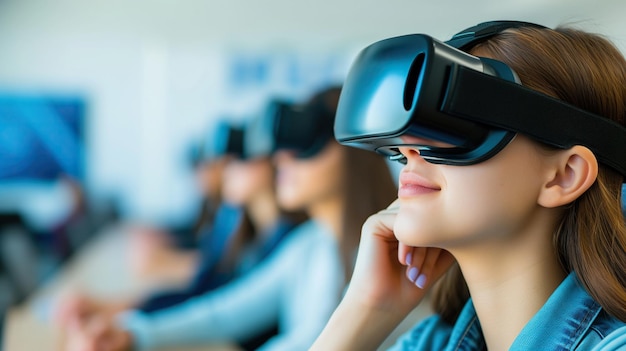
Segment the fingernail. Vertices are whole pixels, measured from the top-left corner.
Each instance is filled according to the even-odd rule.
[[[412,253],[410,252],[408,253],[407,253],[405,261],[407,266],[411,265],[412,261]]]
[[[427,279],[426,275],[422,274],[420,275],[419,275],[415,281],[415,285],[423,289],[426,283]]]
[[[411,282],[415,282],[418,277],[419,272],[417,268],[415,267],[413,267],[409,269],[408,273],[408,277]]]

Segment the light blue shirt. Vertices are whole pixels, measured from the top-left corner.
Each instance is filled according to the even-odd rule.
[[[540,350],[576,351],[597,350],[626,350],[626,323],[608,315],[601,307],[582,287],[574,273],[570,273],[554,292],[545,304],[527,324],[514,341],[510,349],[515,351]],[[437,315],[426,319],[400,338],[391,350],[447,351],[456,350],[460,351],[487,350],[481,328],[471,298],[465,306],[453,327],[445,323]]]
[[[308,221],[294,229],[275,252],[250,273],[220,288],[176,306],[151,314],[145,314],[135,311],[128,312],[120,316],[121,326],[132,333],[136,348],[142,350],[160,347],[239,341],[254,335],[269,325],[278,322],[279,333],[262,346],[259,350],[286,351],[307,350],[321,331],[339,302],[344,288],[344,270],[336,239],[328,229],[312,221]]]

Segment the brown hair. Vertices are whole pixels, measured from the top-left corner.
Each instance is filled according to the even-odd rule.
[[[346,167],[349,171],[345,173],[343,181],[346,191],[343,218],[342,254],[346,268],[346,280],[350,279],[361,234],[361,229],[363,224],[369,216],[387,207],[397,196],[397,189],[385,160],[382,156],[369,151],[348,147],[346,147]]]
[[[470,52],[476,55],[491,57],[504,62],[515,70],[524,85],[531,88],[622,124],[626,125],[626,61],[617,49],[607,40],[601,36],[570,28],[545,29],[521,28],[506,31],[474,47]],[[597,180],[584,194],[567,207],[553,238],[554,246],[564,270],[568,272],[574,271],[586,290],[608,313],[626,322],[626,227],[620,205],[623,176],[607,166],[600,164]],[[433,307],[447,322],[454,323],[464,303],[469,297],[469,292],[457,265],[438,285],[434,293]]]
[[[344,167],[342,183],[342,189],[345,189],[343,202],[342,225],[343,230],[339,244],[345,271],[346,282],[350,280],[360,238],[362,225],[369,216],[387,207],[397,197],[397,189],[386,161],[382,156],[368,151],[344,146]],[[332,128],[341,90],[341,87],[334,86],[321,91],[312,98],[309,104],[322,104],[332,117],[327,120]]]

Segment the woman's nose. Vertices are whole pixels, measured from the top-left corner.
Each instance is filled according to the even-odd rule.
[[[417,148],[410,146],[400,146],[402,147],[398,147],[399,152],[403,155],[406,160],[418,158],[421,158],[419,150]]]

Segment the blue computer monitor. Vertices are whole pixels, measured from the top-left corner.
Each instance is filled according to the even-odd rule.
[[[69,177],[80,184],[85,184],[85,124],[87,115],[86,104],[84,98],[73,96],[65,96],[10,94],[0,92],[0,214],[18,214],[33,228],[44,231],[55,224],[64,216],[71,204],[61,180]]]
[[[4,95],[0,94],[0,186],[9,184],[44,183],[56,181],[61,176],[68,176],[79,181],[84,180],[85,172],[85,144],[84,129],[86,110],[84,99],[77,97],[66,97],[33,95],[29,96]]]

